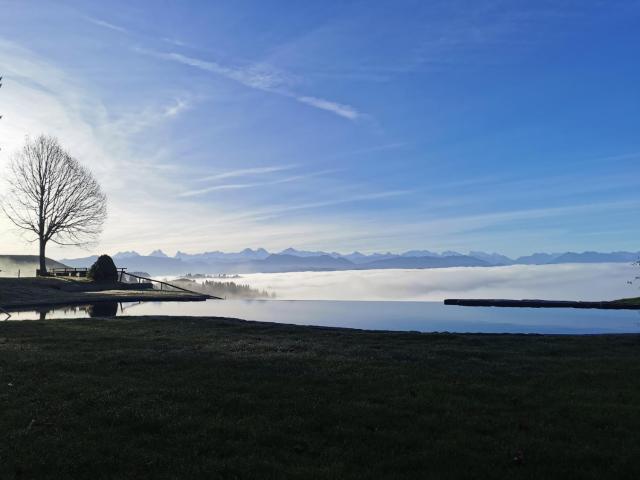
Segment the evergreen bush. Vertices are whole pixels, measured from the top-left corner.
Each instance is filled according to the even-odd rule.
[[[88,277],[97,282],[102,282],[115,283],[118,279],[118,272],[115,264],[112,258],[107,255],[101,255],[88,271]]]

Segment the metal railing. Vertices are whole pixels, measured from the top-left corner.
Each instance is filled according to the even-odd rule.
[[[222,298],[200,292],[195,291],[184,288],[170,283],[155,279],[144,277],[134,274],[130,273],[126,273],[127,276],[136,278],[151,283],[155,283],[159,284],[160,288],[158,289],[162,290],[166,287],[175,289],[196,295],[212,299],[222,300]]]

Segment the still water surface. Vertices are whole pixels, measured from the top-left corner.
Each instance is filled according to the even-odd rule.
[[[104,303],[93,305],[58,307],[33,311],[12,313],[11,320],[23,320],[69,318],[84,318],[93,316],[156,315],[232,317],[248,320],[280,323],[380,330],[434,332],[534,333],[586,334],[601,333],[640,333],[640,311],[625,310],[545,309],[446,306],[440,302],[335,301],[227,300],[222,301],[211,300],[203,302],[178,302]]]

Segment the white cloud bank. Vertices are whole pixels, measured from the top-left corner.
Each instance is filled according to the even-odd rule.
[[[561,264],[563,265],[488,267],[478,268],[463,267],[457,268],[414,270],[379,270],[320,272],[304,272],[243,275],[239,283],[245,283],[254,288],[264,289],[277,293],[278,299],[299,300],[440,301],[446,298],[493,298],[575,300],[607,300],[640,295],[637,286],[627,284],[638,272],[638,268],[627,264]]]

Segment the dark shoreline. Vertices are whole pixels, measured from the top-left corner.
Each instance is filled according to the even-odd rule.
[[[640,303],[636,303],[630,302],[626,304],[624,300],[608,301],[573,301],[539,300],[530,299],[520,300],[495,299],[445,299],[443,304],[448,305],[479,307],[504,307],[527,308],[568,308],[591,309],[613,309],[618,310],[623,309],[640,310]]]
[[[186,291],[173,291],[144,288],[136,284],[117,283],[113,284],[103,284],[64,278],[48,277],[44,278],[0,278],[0,309],[7,311],[15,311],[31,308],[42,308],[69,305],[82,305],[106,302],[172,301],[202,301],[212,297],[207,295]]]

